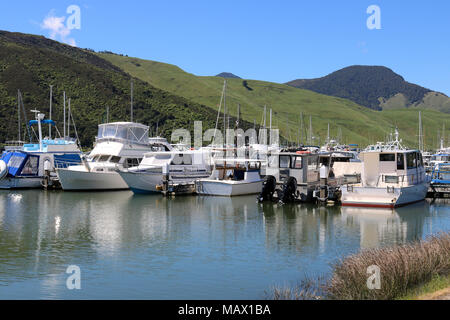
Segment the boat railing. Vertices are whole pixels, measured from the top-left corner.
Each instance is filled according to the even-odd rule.
[[[69,167],[70,166],[75,166],[80,165],[83,163],[77,160],[55,160],[54,163],[54,168],[57,169],[64,169]]]
[[[143,145],[149,145],[149,141],[147,140],[139,141],[132,139],[128,139],[116,137],[100,137],[102,138],[96,137],[95,139],[95,143],[106,142],[117,142],[126,144]]]

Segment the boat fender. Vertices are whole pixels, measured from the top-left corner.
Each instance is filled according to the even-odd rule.
[[[6,177],[8,173],[8,168],[6,163],[4,162],[6,161],[0,160],[0,180]]]

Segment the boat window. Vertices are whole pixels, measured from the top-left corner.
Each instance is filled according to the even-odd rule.
[[[398,183],[399,181],[399,177],[397,176],[384,176],[385,182],[388,183]]]
[[[190,154],[176,154],[173,159],[171,164],[176,165],[192,165],[192,155]]]
[[[121,157],[117,156],[112,156],[110,160],[111,163],[119,163],[121,159]]]
[[[102,125],[98,127],[98,132],[97,136],[98,138],[102,138],[103,137],[103,133],[104,125],[103,127]]]
[[[291,157],[287,155],[280,155],[279,166],[281,168],[290,168],[290,163]]]
[[[318,165],[318,159],[317,155],[316,157],[309,156],[311,157],[308,157],[308,170],[313,170],[317,169]]]
[[[398,153],[397,156],[397,170],[404,170],[405,166],[404,168],[404,154],[400,153]]]
[[[143,141],[148,130],[148,129],[143,128],[139,127],[133,127],[128,129],[128,139],[134,141]]]
[[[423,158],[421,153],[419,153],[421,152],[417,153],[418,158],[418,162],[417,162],[419,167],[423,167],[424,163],[423,165]]]
[[[103,137],[114,137],[116,136],[117,126],[115,125],[106,125],[104,128],[103,133]]]
[[[103,155],[99,157],[98,162],[104,162],[108,161],[108,160],[110,156],[108,155]]]
[[[300,156],[295,156],[297,157],[293,157],[293,161],[292,166],[293,169],[302,169],[302,165],[303,161],[301,160],[304,159]]]
[[[171,154],[167,153],[169,154],[158,154],[154,157],[157,159],[162,159],[166,160],[171,158]],[[148,156],[148,157],[152,157],[150,156],[152,155]]]
[[[127,158],[126,161],[126,165],[129,167],[134,167],[139,165],[139,160],[136,158]]]
[[[12,155],[14,156],[11,156],[7,164],[8,167],[11,168],[19,168],[22,163],[24,159],[24,157],[22,156]]]
[[[30,156],[24,166],[21,173],[23,174],[21,175],[37,175],[38,173],[38,157]]]
[[[269,160],[268,163],[269,167],[279,168],[278,167],[278,157],[276,156],[269,156]]]
[[[115,135],[116,138],[127,139],[127,131],[128,131],[126,127],[120,126],[118,126],[117,129],[117,131]]]
[[[253,169],[252,170],[256,169],[260,169],[261,165],[261,163],[259,162],[249,162],[249,169]]]
[[[416,153],[411,152],[413,153],[408,153],[406,154],[407,164],[407,168],[410,169],[418,167],[417,166],[416,161]]]
[[[184,154],[183,159],[183,164],[186,165],[192,165],[192,156],[189,154]]]
[[[380,161],[395,161],[395,154],[391,153],[393,154],[388,153],[390,154],[381,153],[380,156]]]

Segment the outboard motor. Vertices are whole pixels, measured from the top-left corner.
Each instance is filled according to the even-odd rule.
[[[260,202],[270,200],[272,201],[274,192],[275,192],[276,186],[276,178],[270,175],[265,178],[265,179],[263,183],[262,191],[258,197],[258,201]]]
[[[291,203],[295,201],[299,196],[298,192],[297,191],[297,181],[294,177],[290,177],[284,181],[282,188],[282,190],[278,190],[278,194],[279,202],[280,204]]]

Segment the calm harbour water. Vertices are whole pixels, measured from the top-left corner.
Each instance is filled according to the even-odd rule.
[[[442,231],[450,231],[450,203],[439,201],[434,203],[424,202],[394,210],[348,208],[295,205],[257,204],[255,196],[230,198],[189,196],[167,199],[160,196],[135,196],[130,192],[82,193],[31,191],[0,191],[0,299],[260,299],[265,298],[265,291],[274,285],[294,284],[306,275],[312,276],[330,273],[330,264],[339,258],[364,248],[377,247],[405,243]],[[66,286],[66,267],[77,264],[81,270],[81,290],[68,290]]]

